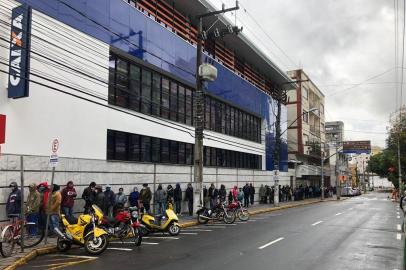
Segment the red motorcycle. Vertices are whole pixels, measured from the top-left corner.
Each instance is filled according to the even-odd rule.
[[[242,203],[239,201],[235,202],[234,202],[228,205],[227,208],[229,210],[234,211],[235,215],[239,218],[240,221],[246,221],[249,219],[250,215],[247,209],[243,207]]]
[[[142,241],[141,227],[142,229],[143,225],[138,222],[138,209],[135,207],[131,207],[127,210],[121,209],[115,210],[115,218],[109,218],[108,216],[104,216],[102,222],[101,226],[108,232],[110,238],[117,238],[121,240],[128,238],[132,238],[136,246],[140,246]]]

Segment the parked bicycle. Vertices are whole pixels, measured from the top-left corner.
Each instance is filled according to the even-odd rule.
[[[18,214],[14,215],[10,215],[12,218],[12,224],[8,225],[2,230],[0,240],[0,252],[3,257],[8,257],[12,255],[15,245],[16,244],[21,246],[21,228],[23,231],[23,248],[29,248],[34,247],[40,243],[44,237],[44,231],[40,228],[38,224],[33,222],[28,222],[25,220],[20,219]]]

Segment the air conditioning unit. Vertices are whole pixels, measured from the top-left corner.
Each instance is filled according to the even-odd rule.
[[[199,66],[199,75],[202,79],[203,80],[208,81],[212,81],[216,80],[217,76],[217,70],[214,66],[207,63],[205,63]]]

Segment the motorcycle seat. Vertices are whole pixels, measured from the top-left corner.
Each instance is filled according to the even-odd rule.
[[[106,220],[110,225],[114,225],[118,222],[117,221],[114,217],[110,217],[106,216],[105,218],[105,222]]]
[[[73,225],[78,223],[78,218],[74,216],[65,216],[66,219],[70,225]]]

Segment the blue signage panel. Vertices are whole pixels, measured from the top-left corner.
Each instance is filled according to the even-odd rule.
[[[9,70],[8,97],[11,98],[17,98],[28,97],[29,93],[29,85],[28,81],[29,73],[29,59],[30,39],[29,37],[31,29],[31,8],[27,5],[20,5],[12,10],[10,45]]]

